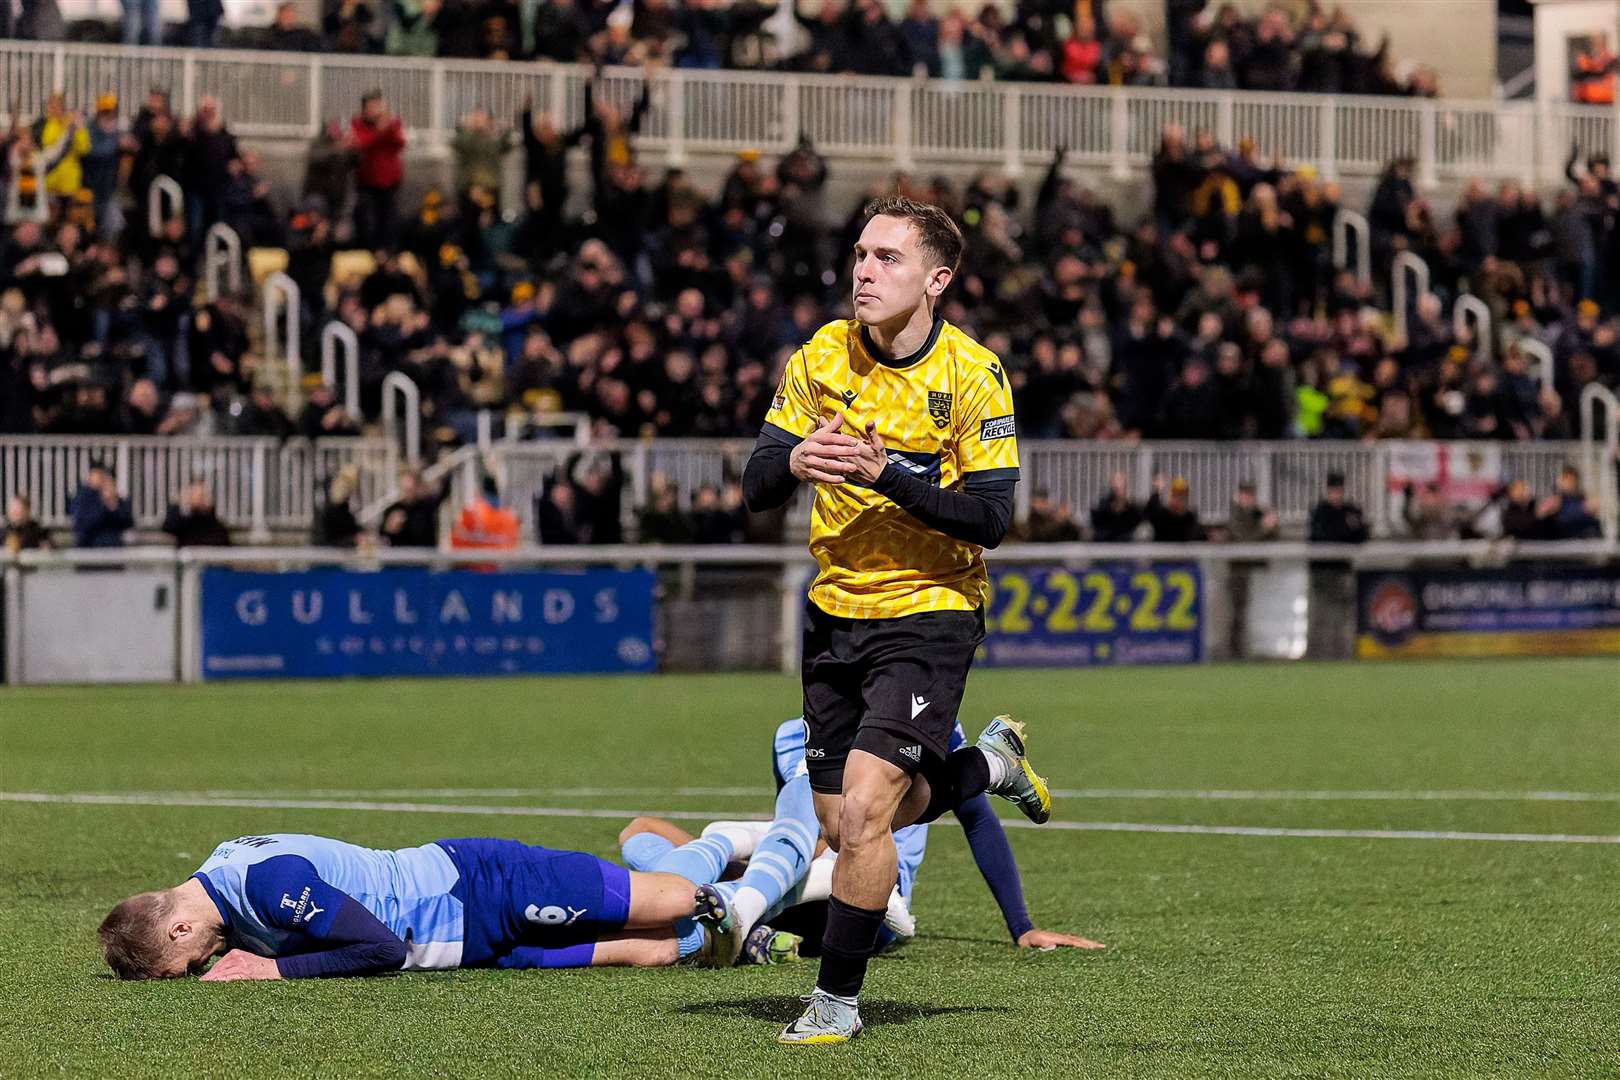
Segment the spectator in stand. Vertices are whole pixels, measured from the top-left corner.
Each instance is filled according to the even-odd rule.
[[[1130,499],[1127,480],[1123,473],[1114,473],[1110,479],[1109,489],[1092,509],[1090,515],[1093,541],[1101,543],[1130,543],[1144,519],[1143,509]]]
[[[1074,542],[1082,538],[1080,529],[1069,506],[1053,504],[1049,491],[1039,488],[1031,495],[1028,512],[1016,534],[1019,539],[1029,542],[1040,543]]]
[[[354,214],[354,240],[356,245],[371,250],[391,250],[396,246],[398,233],[397,194],[403,179],[403,156],[406,138],[401,120],[391,113],[380,90],[372,90],[361,98],[361,111],[351,119],[351,144],[358,157],[355,179],[356,203]]]
[[[33,516],[31,503],[27,496],[13,493],[8,502],[4,528],[0,530],[0,549],[13,555],[22,550],[50,549],[52,544],[48,533]]]
[[[52,198],[63,199],[75,196],[83,184],[83,159],[91,149],[90,136],[82,113],[68,110],[65,95],[59,91],[51,94],[47,100],[44,117],[35,125],[33,140],[49,162],[45,189]]]
[[[294,434],[296,430],[292,421],[276,402],[270,387],[256,383],[251,389],[248,402],[243,406],[237,424],[237,434],[248,436],[266,436],[284,440]]]
[[[586,542],[590,526],[583,520],[575,486],[566,477],[558,477],[548,484],[543,495],[536,502],[536,524],[539,544],[551,546],[561,545],[571,546]]]
[[[511,550],[518,546],[520,534],[519,522],[515,514],[500,504],[499,492],[493,476],[486,475],[482,483],[481,494],[462,508],[453,525],[450,542],[452,548],[458,550]]]
[[[353,511],[352,504],[359,478],[358,468],[351,463],[341,467],[325,486],[317,513],[312,542],[319,546],[352,548],[361,542],[363,533]]]
[[[463,199],[467,199],[475,188],[498,195],[501,188],[504,157],[515,147],[515,135],[496,126],[488,112],[475,108],[459,124],[451,143],[451,152],[454,159],[457,193]]]
[[[297,422],[298,434],[310,439],[340,436],[354,436],[360,433],[359,424],[349,415],[345,406],[337,401],[335,391],[331,386],[323,383],[312,389]]]
[[[228,530],[217,514],[206,482],[203,478],[194,477],[177,501],[169,506],[162,527],[178,548],[197,546],[229,546],[231,542]]]
[[[655,472],[650,483],[649,504],[639,512],[639,541],[644,543],[686,544],[694,541],[694,522],[680,507],[677,490],[664,474]]]
[[[408,470],[400,474],[398,498],[385,509],[379,530],[380,538],[393,547],[420,547],[433,548],[438,546],[440,508],[447,494],[442,487],[428,486],[416,470]]]
[[[166,410],[157,386],[150,378],[140,378],[131,383],[122,412],[121,433],[132,435],[153,435],[157,433]]]
[[[133,139],[125,132],[118,115],[118,99],[116,93],[108,92],[97,97],[95,115],[88,127],[88,148],[83,161],[83,184],[91,192],[96,223],[96,239],[114,243],[124,230],[124,214],[119,192],[120,173],[134,144]]]
[[[328,120],[315,135],[308,149],[300,202],[307,206],[312,196],[320,198],[319,208],[324,218],[340,221],[344,220],[351,184],[354,179],[358,156],[340,121]]]
[[[713,485],[701,485],[695,495],[691,514],[692,542],[699,544],[726,544],[742,542],[746,527],[746,512],[742,504],[740,488],[734,483],[728,483],[723,491]]]
[[[373,35],[376,22],[374,12],[366,0],[337,0],[335,4],[325,17],[323,23],[327,50],[341,53],[364,53],[374,51]]]
[[[1431,481],[1419,486],[1409,482],[1404,489],[1403,516],[1412,539],[1420,541],[1440,541],[1456,539],[1457,527],[1451,507],[1446,500],[1439,484]]]
[[[186,25],[187,37],[187,44],[194,48],[212,48],[218,45],[220,26],[224,13],[223,0],[187,0],[188,16]]]
[[[1560,505],[1558,497],[1553,496],[1537,501],[1528,482],[1521,478],[1514,478],[1498,496],[1502,502],[1500,514],[1502,537],[1520,541],[1539,541],[1553,538],[1553,523]]]
[[[70,503],[75,546],[82,548],[115,548],[124,546],[126,533],[135,527],[129,502],[119,494],[114,473],[102,463],[93,462],[87,471],[85,479]]]
[[[1552,538],[1557,540],[1596,539],[1601,537],[1602,531],[1596,512],[1596,500],[1589,497],[1582,488],[1579,471],[1571,465],[1561,469],[1557,483],[1557,508],[1551,520]]]
[[[1253,481],[1242,481],[1233,499],[1226,527],[1227,536],[1232,542],[1245,543],[1272,541],[1279,538],[1279,518],[1274,510],[1261,504],[1258,499],[1256,486]]]
[[[181,182],[186,193],[189,235],[202,237],[207,229],[220,219],[220,199],[229,185],[230,163],[238,159],[240,152],[234,135],[227,129],[217,98],[204,97],[199,100],[197,113],[190,130]]]
[[[122,27],[123,31],[122,40],[125,45],[145,44],[150,45],[161,45],[163,26],[161,18],[159,0],[121,0],[123,13]]]
[[[1209,43],[1204,54],[1202,69],[1198,76],[1198,85],[1205,89],[1227,91],[1238,89],[1238,78],[1231,65],[1230,48],[1226,41],[1214,40]]]
[[[1164,543],[1188,543],[1206,539],[1206,533],[1190,503],[1190,485],[1184,477],[1175,477],[1167,483],[1163,474],[1153,477],[1151,494],[1143,513],[1152,530],[1152,541]]]
[[[1369,530],[1361,509],[1355,504],[1346,500],[1343,474],[1336,471],[1327,474],[1323,497],[1312,511],[1308,535],[1310,542],[1342,544],[1359,544],[1368,540]]]
[[[277,7],[273,22],[266,35],[266,48],[274,51],[297,52],[323,52],[324,46],[320,36],[314,29],[300,22],[297,8],[292,2],[284,2]]]

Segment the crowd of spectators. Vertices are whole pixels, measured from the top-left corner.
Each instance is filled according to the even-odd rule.
[[[1224,523],[1203,523],[1191,503],[1191,486],[1184,477],[1155,476],[1147,502],[1132,499],[1128,478],[1117,473],[1083,521],[1071,505],[1054,503],[1048,491],[1032,492],[1027,513],[1015,526],[1012,539],[1034,543],[1089,541],[1100,543],[1185,543],[1205,540],[1238,543],[1262,543],[1286,538],[1277,511],[1261,502],[1255,482],[1241,481],[1231,499]],[[1390,539],[1426,541],[1505,539],[1520,541],[1586,540],[1601,537],[1597,501],[1584,490],[1578,470],[1569,465],[1561,469],[1554,491],[1536,498],[1528,481],[1519,477],[1497,487],[1483,503],[1452,500],[1439,482],[1407,483],[1395,501]],[[1322,491],[1302,531],[1289,535],[1315,543],[1360,544],[1372,537],[1372,522],[1363,508],[1347,496],[1344,474],[1334,471],[1325,475]]]
[[[1432,68],[1391,59],[1387,38],[1370,42],[1342,7],[1215,3],[1210,0],[1166,0],[1163,41],[1154,42],[1134,12],[1110,9],[1105,0],[1020,0],[1009,8],[987,2],[975,11],[912,0],[897,20],[882,0],[789,0],[795,30],[785,36],[768,23],[778,12],[779,0],[325,0],[317,24],[304,23],[295,4],[282,4],[269,26],[243,28],[222,39],[223,0],[189,0],[186,23],[165,29],[155,0],[123,0],[122,40],[129,43],[248,47],[297,52],[378,53],[392,56],[668,65],[692,69],[773,69],[968,80],[985,79],[1089,85],[1174,86],[1304,92],[1434,96],[1437,84]],[[31,0],[13,34],[58,38],[64,31],[53,0]]]
[[[714,193],[677,168],[656,176],[638,162],[635,142],[648,97],[618,105],[592,87],[583,124],[565,131],[530,109],[505,119],[470,111],[453,141],[454,182],[401,206],[410,133],[376,92],[313,139],[301,194],[274,193],[213,98],[182,118],[156,89],[127,126],[111,93],[85,116],[56,94],[37,123],[13,125],[4,147],[7,224],[0,250],[0,433],[352,435],[377,416],[383,376],[401,370],[421,387],[430,450],[472,440],[479,410],[585,414],[594,435],[751,436],[785,357],[822,322],[848,312],[842,258],[861,222],[860,205],[829,205],[826,162],[807,140],[773,163],[745,149]],[[1413,298],[1404,338],[1391,332],[1387,295],[1332,267],[1329,234],[1343,194],[1305,168],[1263,159],[1249,139],[1230,149],[1170,125],[1152,160],[1152,209],[1132,223],[1075,180],[1058,152],[1030,202],[1011,180],[989,171],[965,183],[898,173],[885,186],[948,208],[964,226],[968,255],[941,308],[1007,362],[1023,438],[1569,438],[1584,385],[1620,382],[1620,196],[1604,157],[1572,155],[1568,187],[1550,201],[1513,183],[1469,186],[1447,222],[1414,186],[1410,161],[1392,161],[1368,205],[1377,282],[1397,251],[1418,252],[1432,269],[1431,291]],[[243,300],[202,294],[200,236],[215,221],[231,225],[250,247],[281,249],[301,293],[306,357],[327,320],[344,321],[361,341],[361,416],[350,415],[329,387],[311,388],[298,415],[285,414],[259,374]],[[590,538],[608,515],[587,513],[589,478],[567,477],[575,505],[555,507],[554,534]],[[1446,315],[1465,289],[1490,305],[1497,330],[1489,351]],[[706,520],[669,525],[670,535],[727,533],[735,507],[724,489],[702,495]],[[143,212],[157,177],[178,178],[186,197],[151,229]],[[1518,342],[1530,337],[1554,352],[1554,381],[1542,386]],[[501,175],[508,157],[523,172],[522,198],[503,205]],[[577,147],[590,164],[583,190],[574,191],[565,159]]]

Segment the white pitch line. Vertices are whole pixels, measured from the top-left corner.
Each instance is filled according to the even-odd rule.
[[[765,815],[740,815],[724,810],[641,810],[589,808],[524,807],[400,802],[249,798],[212,798],[193,795],[0,792],[0,802],[92,805],[331,810],[485,816],[627,819],[644,814],[675,820],[715,820],[726,816],[765,821]],[[1066,831],[1152,833],[1276,838],[1320,838],[1620,845],[1620,835],[1558,834],[1409,830],[1297,828],[1121,822],[1052,821],[1041,827],[1027,821],[1004,820],[1004,826]]]
[[[1466,790],[1417,790],[1080,788],[1052,790],[1054,797],[1070,799],[1109,800],[1226,801],[1438,801],[1620,803],[1620,792]],[[340,798],[501,798],[538,797],[585,798],[640,796],[713,797],[770,797],[775,793],[768,787],[608,787],[494,788],[280,789],[267,790],[209,789],[193,793],[201,796],[225,798],[282,797]],[[120,794],[154,794],[146,792]]]

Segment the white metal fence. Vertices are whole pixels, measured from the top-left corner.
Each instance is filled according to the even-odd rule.
[[[373,499],[393,483],[394,458],[387,441],[374,439],[293,439],[283,443],[267,438],[180,438],[96,436],[15,436],[0,438],[0,493],[28,495],[35,515],[47,528],[64,529],[71,525],[71,501],[92,462],[101,462],[114,470],[120,492],[129,498],[137,529],[158,528],[169,505],[188,481],[197,476],[208,483],[220,517],[228,526],[266,537],[271,529],[299,530],[310,528],[319,504],[317,487],[346,464],[357,466],[361,500]]]
[[[1555,180],[1571,143],[1620,156],[1620,129],[1614,107],[1540,103],[1067,86],[724,71],[661,70],[654,75],[650,110],[639,142],[678,163],[687,153],[751,147],[784,153],[805,133],[829,156],[879,159],[906,167],[925,162],[980,162],[1014,171],[1044,166],[1059,146],[1076,162],[1110,167],[1121,177],[1144,168],[1167,121],[1211,130],[1227,145],[1251,135],[1263,156],[1314,164],[1326,178],[1376,174],[1392,156],[1412,155],[1423,183],[1474,177]],[[149,86],[169,89],[178,109],[189,112],[201,96],[214,95],[239,136],[308,139],[325,119],[350,116],[365,90],[381,88],[419,146],[444,147],[458,120],[474,107],[512,118],[528,100],[562,126],[581,122],[588,69],[577,65],[460,61],[5,41],[0,44],[0,72],[24,115],[37,115],[52,89],[62,88],[78,106],[109,89],[120,91],[120,108],[132,116]],[[610,68],[599,89],[604,98],[628,109],[642,86],[640,71]]]
[[[0,496],[22,491],[32,499],[37,517],[50,529],[70,526],[69,501],[93,459],[113,466],[140,529],[157,528],[175,495],[195,475],[207,480],[226,525],[259,535],[310,528],[319,506],[318,486],[347,464],[358,470],[357,506],[370,506],[392,493],[401,459],[390,440],[368,438],[277,441],[257,438],[65,437],[0,437]],[[1296,530],[1307,521],[1329,471],[1344,473],[1349,497],[1365,507],[1378,534],[1398,533],[1392,518],[1391,462],[1394,456],[1421,444],[1292,441],[1236,443],[1198,442],[1109,443],[1027,440],[1021,447],[1024,481],[1018,490],[1022,505],[1039,489],[1083,515],[1107,490],[1112,475],[1123,473],[1135,498],[1146,498],[1154,475],[1187,478],[1194,507],[1205,522],[1224,523],[1239,482],[1253,481],[1261,502],[1276,508],[1283,525]],[[506,502],[519,515],[527,535],[533,537],[535,502],[551,479],[578,455],[618,455],[625,477],[623,504],[628,525],[661,483],[674,486],[679,504],[688,507],[699,488],[739,479],[753,444],[748,440],[675,439],[598,441],[583,449],[570,439],[493,443],[488,455]],[[1524,477],[1538,493],[1550,493],[1564,464],[1582,465],[1588,490],[1603,493],[1606,519],[1614,518],[1615,463],[1601,454],[1583,455],[1581,444],[1569,443],[1446,443],[1448,454],[1488,478]],[[477,470],[457,469],[450,474],[453,506],[473,496]],[[806,519],[809,499],[800,498],[791,517],[797,523]]]

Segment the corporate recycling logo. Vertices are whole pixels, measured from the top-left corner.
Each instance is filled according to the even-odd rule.
[[[1411,637],[1418,624],[1418,599],[1409,581],[1403,577],[1386,577],[1376,582],[1367,596],[1364,607],[1364,622],[1377,640],[1386,645],[1400,645]]]

